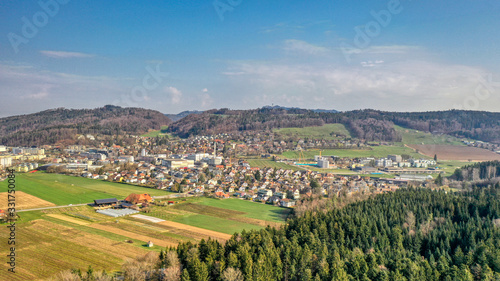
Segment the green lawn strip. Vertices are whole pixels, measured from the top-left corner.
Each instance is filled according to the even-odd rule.
[[[246,213],[247,214],[241,215],[251,218],[275,222],[284,222],[290,211],[289,209],[274,206],[266,204],[258,203],[245,200],[237,199],[232,198],[223,200],[207,198],[203,198],[198,204],[220,208],[225,209],[233,210]]]
[[[231,220],[223,219],[205,215],[196,214],[192,215],[188,215],[177,218],[172,221],[176,222],[181,223],[188,225],[197,227],[209,230],[220,232],[232,235],[237,232],[239,233],[243,230],[249,230],[256,229],[254,230],[262,229],[262,227],[251,224],[243,223]]]

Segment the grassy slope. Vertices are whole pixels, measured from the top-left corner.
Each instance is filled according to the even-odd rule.
[[[343,124],[326,124],[322,126],[313,127],[295,128],[289,128],[275,129],[274,131],[282,135],[287,136],[296,136],[302,138],[306,138],[320,139],[331,140],[337,138],[330,134],[344,135],[347,137],[351,137],[349,132]]]
[[[25,192],[58,205],[62,205],[84,203],[89,203],[96,199],[114,198],[123,199],[131,193],[147,193],[153,196],[170,194],[165,191],[124,184],[114,183],[91,179],[54,174],[50,174],[38,172],[29,174],[16,174],[16,185],[18,190]],[[7,182],[5,181],[0,183],[0,190],[7,191]]]
[[[451,136],[445,135],[433,135],[433,134],[420,131],[412,129],[409,129],[394,125],[394,129],[402,135],[402,144],[425,144],[448,145],[464,145],[459,139]]]
[[[167,132],[168,126],[163,126],[162,125],[161,130],[151,131],[145,134],[144,134],[140,136],[147,137],[156,137],[160,135],[167,135]]]

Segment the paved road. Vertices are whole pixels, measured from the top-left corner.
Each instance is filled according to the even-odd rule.
[[[181,198],[193,196],[193,195],[186,193],[178,193],[176,194],[165,195],[159,196],[152,196],[153,199],[162,199],[177,198]]]
[[[60,208],[70,207],[81,206],[87,205],[93,203],[85,203],[81,204],[74,204],[61,206],[45,207],[41,208],[29,209],[17,210],[16,212],[34,211],[41,210],[51,209]]]

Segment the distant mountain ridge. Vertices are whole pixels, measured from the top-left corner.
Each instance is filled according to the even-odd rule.
[[[393,127],[397,125],[426,132],[436,133],[468,138],[495,143],[500,143],[500,112],[490,112],[454,110],[430,112],[387,112],[368,109],[343,112],[328,112],[295,108],[285,108],[277,106],[267,106],[259,109],[245,110],[215,109],[209,110],[197,115],[189,115],[170,125],[169,131],[185,138],[192,135],[226,133],[242,131],[263,130],[269,130],[278,128],[316,126],[332,123],[339,123],[344,124],[352,136],[369,141],[387,141],[394,142],[401,141],[401,136]]]
[[[165,115],[157,111],[139,108],[122,108],[117,106],[107,105],[101,108],[91,109],[68,109],[62,108],[52,109],[32,114],[23,115],[0,118],[0,144],[14,146],[40,145],[45,144],[53,144],[65,140],[69,141],[74,140],[77,134],[92,134],[111,135],[130,134],[139,135],[151,130],[158,130],[164,125],[169,125],[172,121]]]

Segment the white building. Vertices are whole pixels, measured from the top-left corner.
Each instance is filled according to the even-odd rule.
[[[194,162],[198,162],[200,161],[204,158],[208,158],[209,156],[209,154],[205,153],[192,153],[187,156],[186,159],[196,161]]]
[[[317,161],[317,165],[321,168],[329,168],[329,163],[328,159],[324,158],[319,158]]]
[[[1,157],[0,160],[0,165],[2,168],[6,168],[12,166],[12,157]]]

